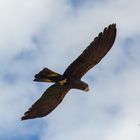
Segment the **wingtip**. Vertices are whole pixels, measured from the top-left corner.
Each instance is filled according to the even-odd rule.
[[[116,23],[112,23],[112,25],[115,29],[116,27]]]
[[[27,111],[27,112],[26,111],[22,117],[21,116],[21,121],[23,121],[29,119],[29,114],[28,113],[30,111]]]
[[[21,117],[21,121],[22,121],[30,119],[27,115],[25,115]]]
[[[36,82],[37,82],[37,81],[36,77],[35,79],[32,80]]]
[[[116,30],[117,30],[116,25],[116,23],[111,23],[113,24],[109,24],[106,28],[105,26],[103,33],[104,32],[111,29]]]
[[[112,25],[116,26],[116,23],[112,23]]]
[[[108,27],[112,27],[116,28],[116,23],[113,23],[108,26]]]
[[[21,118],[21,122],[22,121],[26,120],[23,115]]]
[[[107,30],[111,30],[115,32],[115,35],[117,31],[116,24],[117,23],[113,23],[111,24],[107,27],[106,28]]]

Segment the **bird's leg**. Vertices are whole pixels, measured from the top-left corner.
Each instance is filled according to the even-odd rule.
[[[59,82],[60,85],[64,85],[67,81],[66,77],[65,79],[64,79],[60,81]]]

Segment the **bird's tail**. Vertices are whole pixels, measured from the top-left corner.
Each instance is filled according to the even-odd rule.
[[[34,81],[41,82],[54,82],[54,83],[58,82],[63,79],[63,76],[47,68],[45,68],[37,74],[36,73]]]

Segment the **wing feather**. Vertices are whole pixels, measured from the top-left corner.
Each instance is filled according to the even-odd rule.
[[[70,64],[68,68],[65,70],[64,75],[67,76],[72,76],[78,79],[81,79],[84,74],[98,63],[101,61],[101,60],[107,53],[111,48],[113,46],[116,36],[116,24],[112,24],[110,25],[104,29],[104,31],[100,33],[99,34],[94,40],[83,52],[74,62]]]
[[[70,89],[65,86],[61,86],[57,84],[53,84],[55,85],[50,86],[44,93],[41,97],[41,98],[36,101],[27,112],[24,113],[24,116],[20,119],[23,120],[37,118],[42,117],[47,115],[57,107],[61,102],[66,94]]]

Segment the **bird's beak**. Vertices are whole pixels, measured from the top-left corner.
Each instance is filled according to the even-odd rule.
[[[87,92],[89,91],[89,87],[87,87],[83,90]]]

